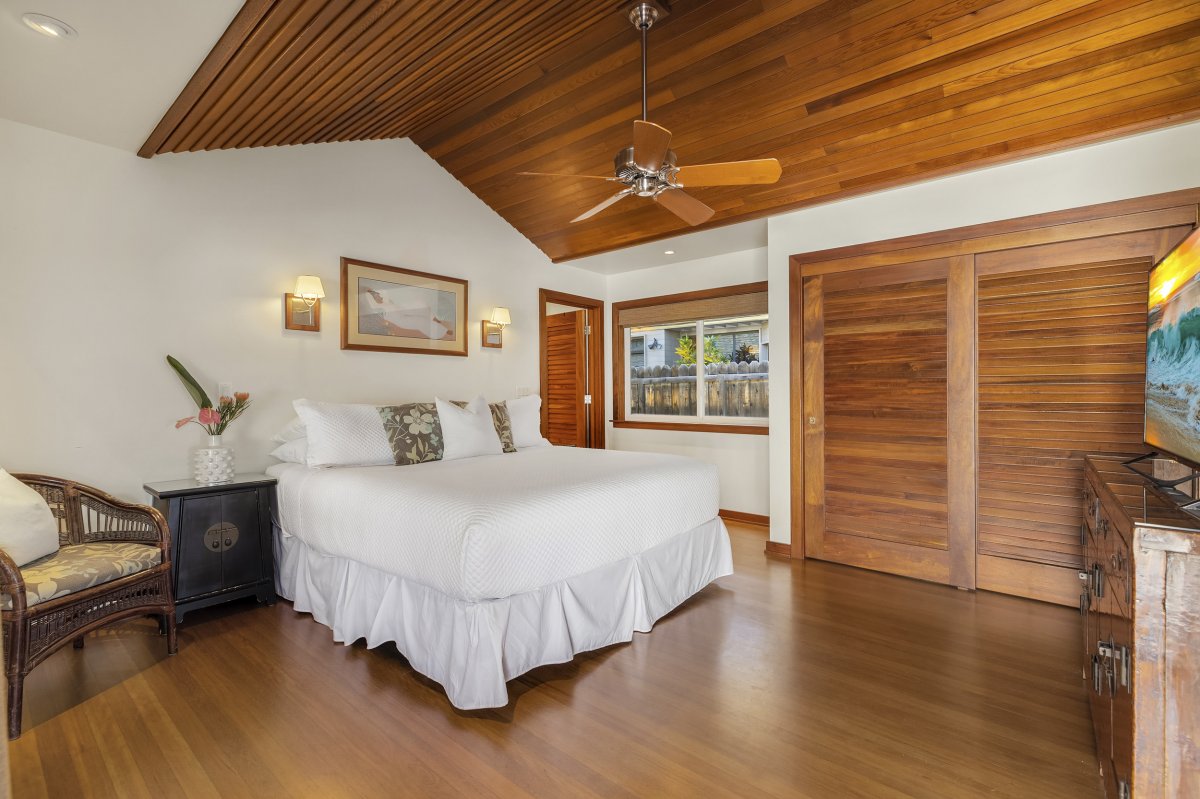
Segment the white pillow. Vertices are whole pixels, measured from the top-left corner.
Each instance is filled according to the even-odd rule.
[[[307,434],[306,465],[312,467],[386,465],[394,464],[394,456],[377,407],[373,405],[325,403],[301,399],[294,401],[293,406],[304,424]]]
[[[305,437],[306,433],[303,420],[298,416],[272,437],[272,441],[282,444]]]
[[[523,448],[551,446],[550,442],[542,437],[540,430],[541,421],[540,412],[542,401],[540,395],[529,395],[521,398],[505,400],[505,405],[509,414],[513,436],[514,446],[519,449]]]
[[[503,448],[495,427],[489,406],[485,398],[480,396],[470,402],[465,409],[439,398],[435,399],[443,436],[443,460],[450,460],[503,453]]]
[[[283,443],[269,454],[272,457],[282,462],[306,465],[307,447],[308,442],[306,436]]]
[[[0,546],[19,567],[58,550],[59,546],[58,525],[49,507],[39,494],[4,470],[0,468]]]

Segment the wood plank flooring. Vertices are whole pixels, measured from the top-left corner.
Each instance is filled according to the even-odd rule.
[[[1080,671],[1078,616],[1065,608],[985,592],[975,593],[830,564],[766,558],[758,529],[731,524],[737,574],[709,587],[632,643],[581,656],[571,663],[537,670],[510,684],[511,705],[489,712],[455,712],[438,686],[414,673],[393,647],[337,646],[327,630],[283,601],[271,608],[242,604],[190,614],[180,629],[180,655],[168,659],[152,624],[138,621],[88,637],[85,650],[62,649],[27,678],[25,734],[11,745],[15,797],[438,797],[442,796],[631,797],[1083,797],[1099,799],[1100,787]]]

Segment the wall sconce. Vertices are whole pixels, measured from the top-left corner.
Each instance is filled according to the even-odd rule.
[[[508,307],[497,307],[493,309],[490,319],[482,321],[482,346],[489,348],[503,348],[502,338],[504,327],[511,324],[511,319]]]
[[[320,301],[325,295],[320,277],[305,275],[298,277],[294,293],[284,293],[284,329],[308,331],[320,331]]]

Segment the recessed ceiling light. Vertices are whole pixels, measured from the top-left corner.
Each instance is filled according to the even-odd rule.
[[[21,18],[24,24],[35,32],[53,38],[62,39],[77,37],[77,31],[69,25],[62,21],[45,15],[34,13],[25,13]]]
[[[676,251],[672,250],[665,250],[664,253],[666,255],[674,255]]]

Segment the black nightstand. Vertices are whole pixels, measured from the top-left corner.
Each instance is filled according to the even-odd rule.
[[[232,482],[216,486],[201,485],[191,480],[148,483],[143,487],[153,498],[153,505],[166,517],[171,533],[172,572],[177,621],[192,610],[252,595],[269,604],[275,601],[272,524],[276,479],[264,474],[238,474]]]

